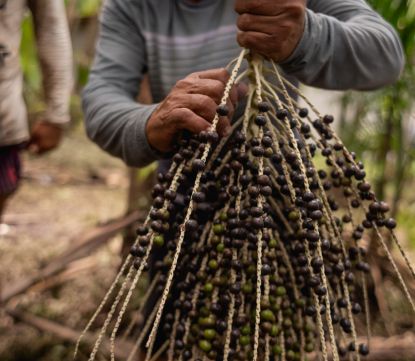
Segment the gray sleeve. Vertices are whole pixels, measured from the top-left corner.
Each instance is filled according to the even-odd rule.
[[[145,128],[148,119],[158,104],[146,105],[137,103],[136,98],[143,75],[146,58],[144,42],[141,30],[133,19],[139,17],[137,5],[132,5],[133,1],[117,0],[110,0],[105,2],[101,17],[101,29],[96,51],[95,60],[91,70],[88,83],[83,92],[83,106],[87,135],[102,148],[113,155],[123,159],[127,165],[141,167],[146,165],[156,159],[156,155],[147,142]]]
[[[304,34],[293,54],[280,65],[287,74],[293,75],[302,82],[308,85],[330,89],[347,89],[368,90],[377,88],[394,83],[399,77],[404,65],[404,57],[399,38],[393,28],[362,0],[309,0],[308,5]]]

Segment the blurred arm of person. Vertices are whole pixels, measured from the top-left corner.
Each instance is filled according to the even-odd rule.
[[[404,56],[399,38],[394,29],[363,0],[235,0],[235,9],[239,15],[238,22],[238,41],[241,45],[276,61],[286,73],[293,76],[307,85],[329,89],[348,89],[369,90],[392,84],[399,78],[404,65]]]
[[[161,102],[149,105],[136,102],[137,93],[147,64],[144,35],[139,23],[134,19],[139,17],[140,2],[127,2],[123,0],[112,0],[105,4],[102,11],[100,35],[96,50],[95,61],[90,73],[88,83],[83,93],[83,105],[87,134],[95,142],[111,154],[123,159],[128,166],[142,167],[159,158],[161,153],[168,153],[173,147],[177,136],[183,129],[196,133],[208,129],[215,115],[229,75],[225,69],[215,69],[193,73],[178,81]],[[229,129],[231,116],[237,100],[237,91],[235,87],[231,93],[229,105],[229,117],[221,117],[218,127],[219,135],[225,135]]]
[[[46,109],[41,120],[35,122],[31,130],[31,134],[28,149],[33,152],[39,154],[49,151],[57,147],[61,140],[63,134],[63,130],[70,120],[69,111],[70,96],[73,84],[72,49],[64,2],[51,0],[29,0],[28,5],[33,15],[38,55],[42,72],[44,98],[46,105]]]

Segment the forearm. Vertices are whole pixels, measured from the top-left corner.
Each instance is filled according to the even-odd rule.
[[[134,21],[135,16],[138,16],[138,10],[132,2],[121,0],[113,0],[105,3],[100,20],[101,20],[100,34],[96,49],[94,63],[90,71],[88,83],[83,93],[83,105],[85,126],[88,136],[102,148],[111,154],[122,159],[130,166],[143,167],[156,159],[156,155],[148,143],[146,133],[146,123],[158,104],[146,105],[136,102],[137,94],[143,79],[143,71],[146,65],[145,45],[141,30]]]
[[[70,96],[73,84],[72,69],[72,53],[70,36],[66,18],[64,3],[63,1],[45,1],[33,0],[28,3],[32,12],[35,26],[38,54],[42,72],[44,96],[46,106],[45,119],[50,122],[58,124],[63,124],[69,122],[69,108]]]
[[[363,1],[351,0],[338,1],[331,1],[329,5],[324,6],[325,1],[315,2],[320,5],[315,7],[315,11],[308,9],[304,33],[302,38],[297,48],[287,61],[280,65],[288,74],[296,76],[299,80],[308,85],[333,89],[357,89],[362,90],[375,89],[395,82],[400,75],[404,62],[403,54],[399,39],[392,27],[373,11]],[[325,14],[316,12],[323,9]]]
[[[102,148],[111,154],[122,159],[128,166],[142,167],[152,162],[157,158],[155,153],[149,145],[147,139],[145,129],[147,121],[157,106],[157,104],[147,105],[137,103],[114,87],[90,80],[88,86],[84,89],[83,96],[83,107],[85,118],[85,125],[88,136]]]

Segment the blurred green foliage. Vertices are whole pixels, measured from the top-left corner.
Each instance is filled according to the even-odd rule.
[[[98,12],[101,5],[101,0],[77,0],[76,3],[76,11],[79,17],[84,18],[92,17],[97,15],[97,11]],[[67,5],[70,1],[66,0]]]
[[[415,144],[414,118],[412,113],[414,109],[415,75],[415,0],[369,0],[368,2],[396,29],[401,39],[403,48],[406,58],[406,64],[400,80],[394,85],[375,92],[348,92],[341,98],[342,114],[340,121],[340,136],[348,147],[356,151],[366,162],[371,164],[370,176],[375,181],[376,193],[380,199],[388,199],[392,201],[392,212],[396,214],[402,197],[405,186],[414,176]]]
[[[24,19],[22,26],[21,52],[21,63],[25,79],[26,86],[27,86],[31,89],[39,89],[41,81],[41,77],[39,69],[39,65],[37,59],[36,53],[35,39],[33,31],[33,23],[32,18],[29,16]]]

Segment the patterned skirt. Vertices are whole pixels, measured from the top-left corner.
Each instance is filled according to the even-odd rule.
[[[23,146],[19,145],[13,145],[9,146],[0,146],[0,195],[7,195],[13,193],[17,189],[21,175],[21,167],[20,152]]]

